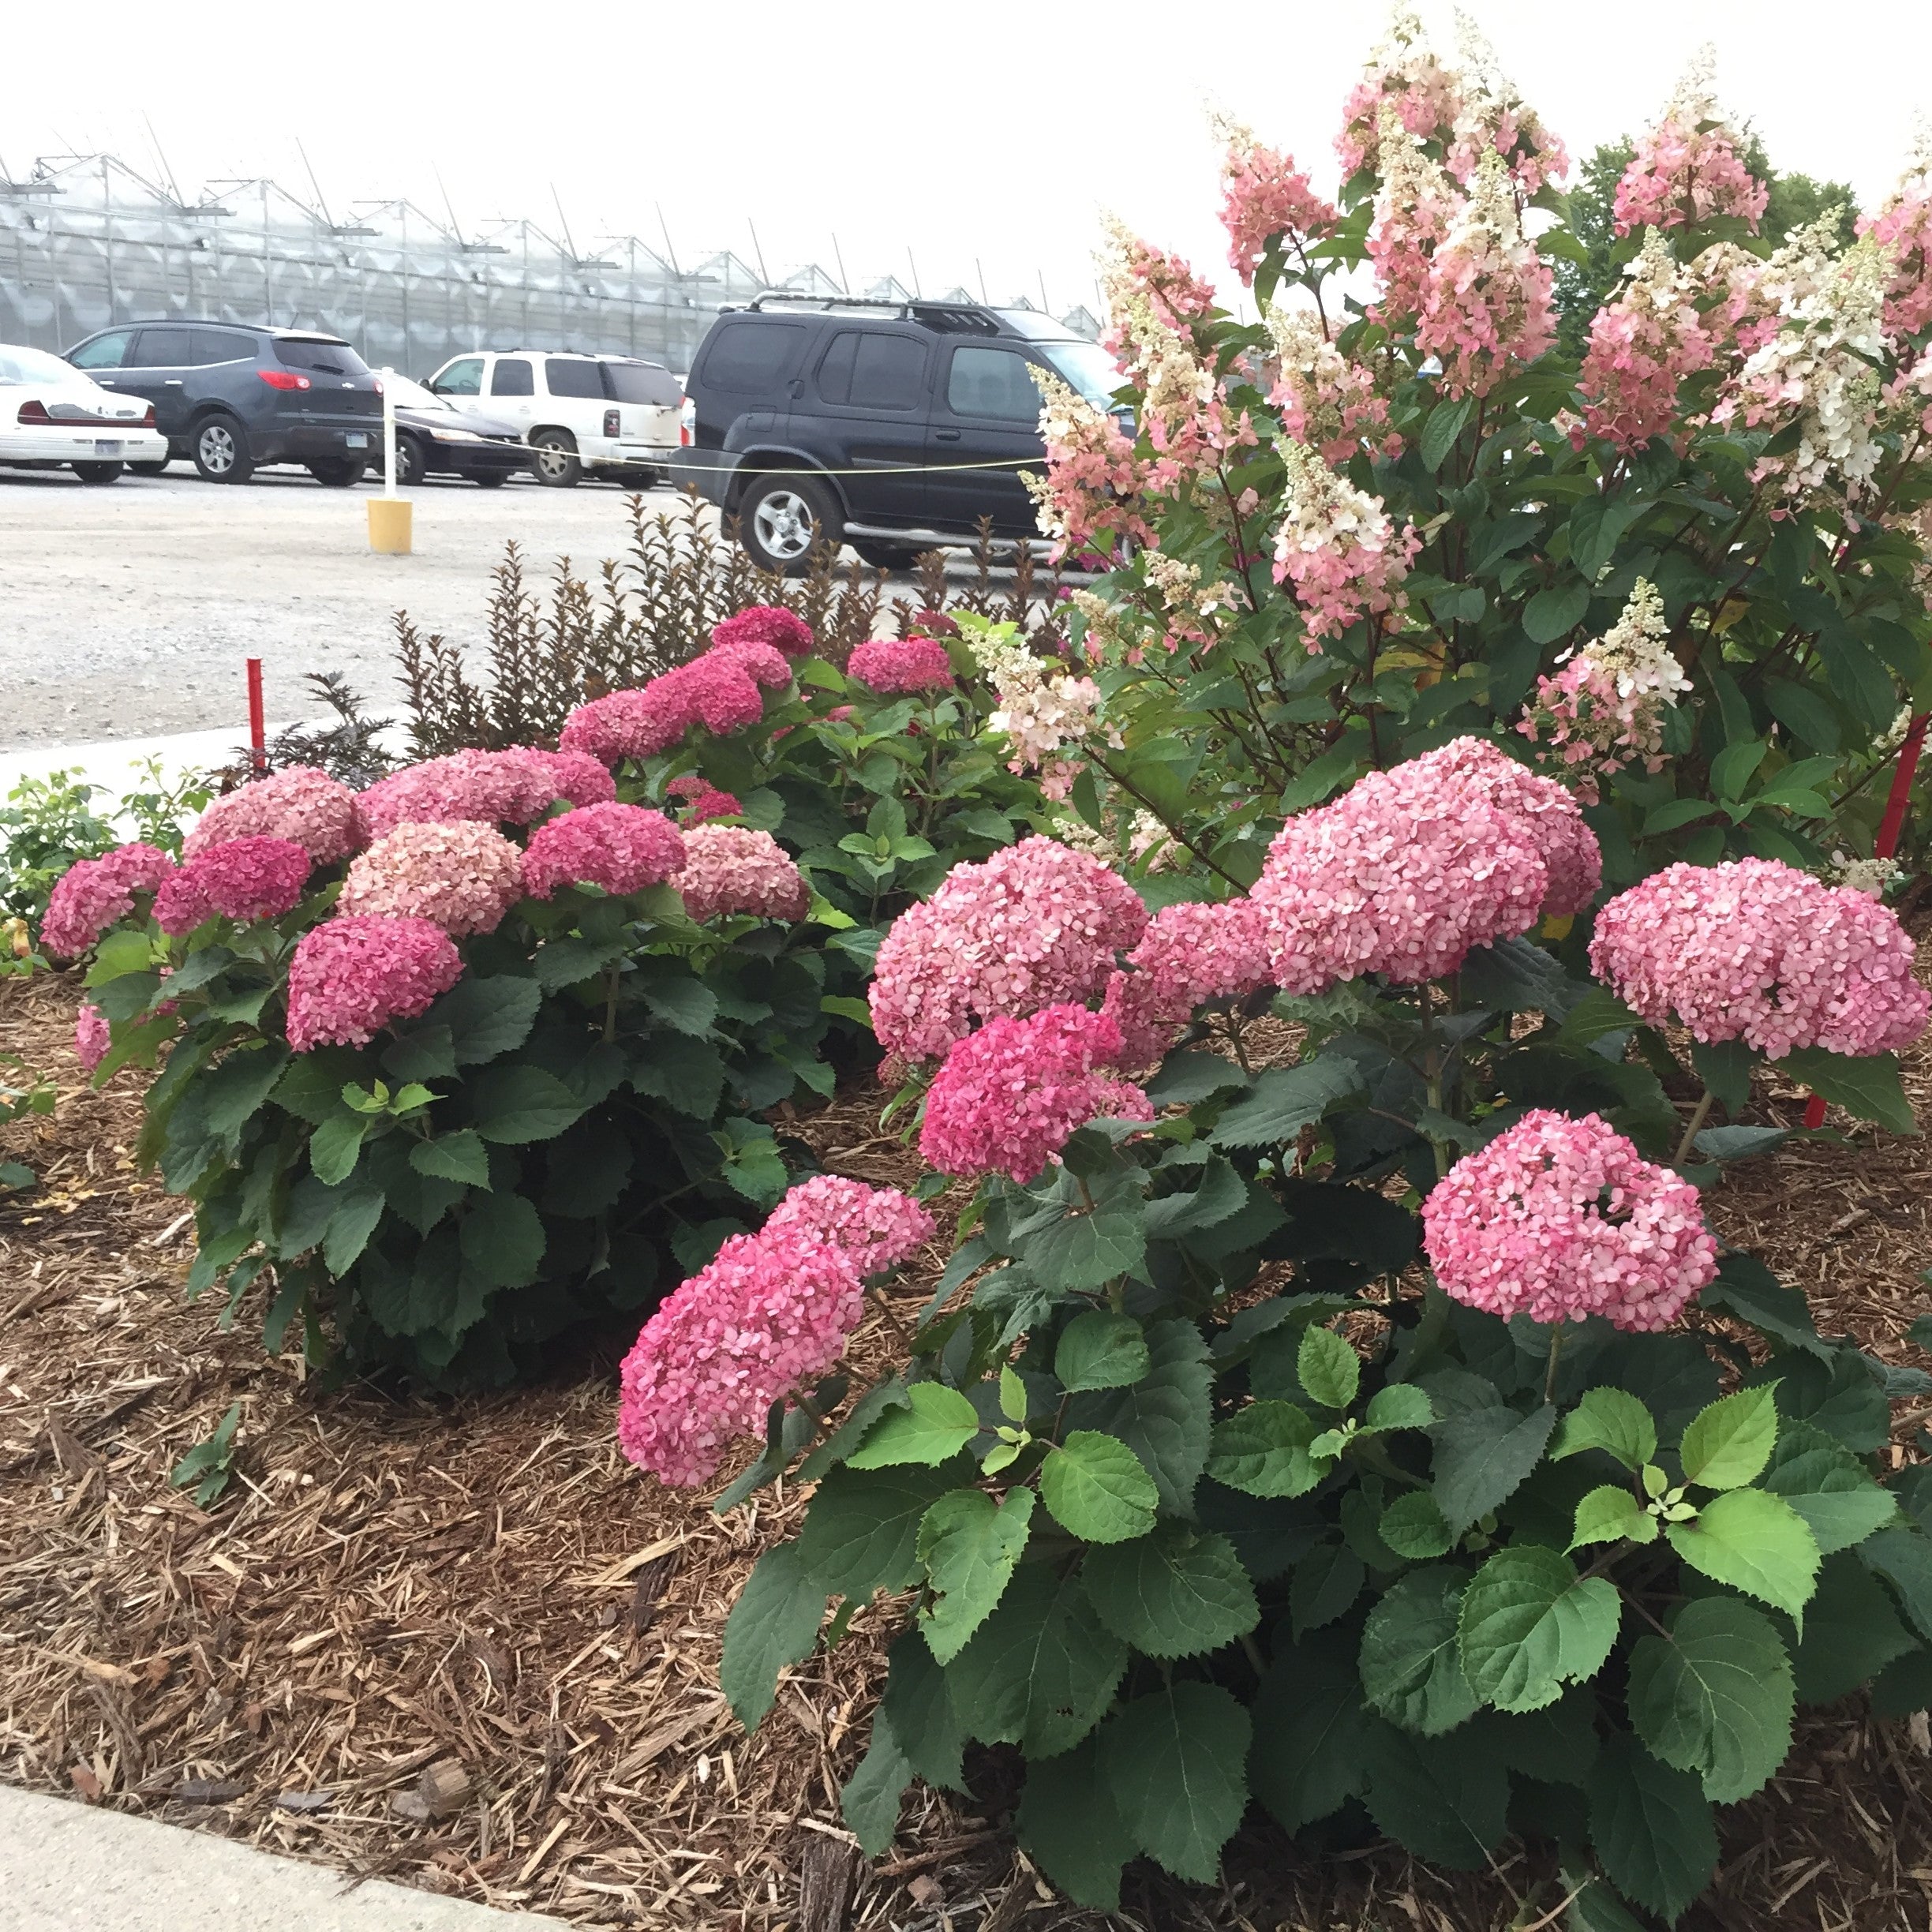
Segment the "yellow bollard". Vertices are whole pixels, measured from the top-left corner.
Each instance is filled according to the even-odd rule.
[[[410,555],[412,550],[412,504],[409,500],[377,497],[367,500],[369,541],[372,550],[379,554]]]

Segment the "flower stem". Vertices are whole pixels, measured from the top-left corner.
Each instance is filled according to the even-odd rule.
[[[881,1293],[869,1282],[865,1285],[864,1292],[904,1346],[910,1351],[912,1343],[912,1335],[894,1312]]]
[[[808,1417],[822,1436],[829,1441],[834,1432],[831,1426],[809,1396],[800,1389],[793,1392],[792,1398],[795,1403]]]
[[[1544,1398],[1546,1404],[1554,1404],[1559,1361],[1564,1330],[1564,1323],[1559,1321],[1552,1324],[1544,1385]]]
[[[1680,1167],[1692,1150],[1694,1141],[1712,1106],[1714,1095],[1707,1085],[1689,1118],[1672,1159],[1672,1166]]]

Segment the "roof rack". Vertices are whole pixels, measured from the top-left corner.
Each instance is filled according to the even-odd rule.
[[[816,313],[833,314],[859,313],[915,321],[940,332],[998,335],[1001,326],[990,305],[934,299],[817,295],[767,290],[744,305],[749,311],[762,311],[769,308],[801,308]]]

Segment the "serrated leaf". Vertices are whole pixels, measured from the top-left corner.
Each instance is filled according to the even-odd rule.
[[[1349,1632],[1319,1634],[1276,1653],[1252,1702],[1254,1733],[1249,1773],[1256,1798],[1284,1828],[1291,1832],[1329,1815],[1366,1784],[1368,1740],[1377,1722],[1363,1707],[1354,1668],[1354,1639]]]
[[[1121,1639],[1148,1657],[1170,1659],[1212,1651],[1254,1629],[1260,1616],[1254,1589],[1231,1544],[1222,1536],[1202,1533],[1184,1524],[1169,1523],[1136,1540],[1088,1552],[1082,1573],[1088,1594],[1103,1623]]]
[[[1436,1419],[1433,1406],[1425,1392],[1413,1383],[1390,1383],[1371,1398],[1364,1415],[1365,1426],[1376,1430],[1429,1428]]]
[[[1723,1492],[1703,1507],[1694,1522],[1666,1524],[1665,1535],[1680,1557],[1700,1573],[1783,1609],[1802,1626],[1803,1607],[1811,1594],[1819,1565],[1818,1546],[1804,1522],[1784,1499],[1758,1489],[1742,1488]]]
[[[1304,1331],[1297,1352],[1297,1373],[1302,1387],[1312,1401],[1331,1410],[1344,1410],[1352,1404],[1360,1386],[1361,1361],[1352,1346],[1335,1331],[1312,1324]]]
[[[1777,1064],[1778,1071],[1862,1119],[1874,1121],[1901,1136],[1917,1134],[1916,1119],[1903,1086],[1897,1055],[1888,1053],[1853,1058],[1813,1047],[1795,1050]]]
[[[918,1612],[918,1623],[936,1659],[943,1665],[953,1659],[998,1602],[1025,1546],[1035,1496],[1031,1489],[1017,1488],[999,1503],[976,1488],[954,1490],[941,1497],[928,1509],[919,1527],[917,1549],[934,1596]]]
[[[1586,1391],[1575,1410],[1565,1416],[1550,1458],[1554,1462],[1592,1449],[1602,1449],[1634,1472],[1654,1460],[1658,1443],[1657,1427],[1646,1406],[1634,1396],[1616,1387],[1599,1387]]]
[[[1121,1871],[1137,1848],[1121,1816],[1103,1763],[1099,1740],[1089,1739],[1072,1751],[1043,1762],[1031,1762],[1014,1823],[1021,1846],[1059,1889],[1077,1904],[1108,1912],[1119,1908]]]
[[[1791,1659],[1799,1701],[1812,1705],[1831,1703],[1878,1678],[1893,1661],[1919,1649],[1878,1578],[1851,1552],[1827,1558],[1821,1568],[1818,1589],[1807,1608],[1805,1634]],[[1890,1714],[1880,1709],[1875,1696],[1873,1707],[1878,1715]]]
[[[1382,1541],[1397,1555],[1411,1560],[1426,1561],[1447,1553],[1455,1541],[1432,1495],[1425,1490],[1411,1490],[1399,1496],[1383,1511],[1377,1528]]]
[[[1509,1781],[1507,1769],[1492,1743],[1471,1733],[1442,1741],[1381,1727],[1371,1732],[1366,1743],[1366,1804],[1378,1828],[1418,1857],[1455,1870],[1483,1870],[1506,1833]]]
[[[964,1792],[961,1757],[965,1736],[947,1690],[948,1679],[932,1657],[929,1648],[915,1627],[902,1628],[890,1647],[887,1683],[879,1710],[912,1773],[936,1787]]]
[[[547,1246],[543,1221],[534,1204],[520,1194],[507,1191],[470,1196],[459,1232],[465,1290],[507,1289],[526,1286],[536,1279]]]
[[[1463,1667],[1477,1694],[1502,1711],[1523,1713],[1554,1703],[1567,1683],[1586,1681],[1604,1666],[1618,1633],[1623,1604],[1615,1586],[1603,1578],[1580,1578],[1568,1557],[1533,1543],[1500,1550],[1480,1569],[1463,1591],[1457,1623]]]
[[[308,1148],[310,1166],[316,1179],[330,1186],[338,1185],[346,1181],[356,1166],[363,1140],[371,1123],[367,1118],[344,1113],[325,1120],[311,1136]]]
[[[1874,1481],[1860,1460],[1824,1432],[1802,1421],[1784,1421],[1761,1485],[1766,1492],[1782,1496],[1805,1521],[1824,1556],[1850,1548],[1894,1521],[1898,1511],[1895,1496]]]
[[[519,1046],[528,1036],[541,1002],[541,990],[534,979],[508,975],[467,977],[430,1007],[421,1024],[426,1027],[444,1026],[449,1029],[451,1053],[457,1065],[481,1065]]]
[[[1145,1257],[1145,1234],[1140,1214],[1104,1208],[1095,1213],[1065,1215],[1026,1237],[1023,1259],[1028,1272],[1045,1287],[1064,1293],[1085,1293],[1099,1289],[1118,1276],[1140,1269]]]
[[[1155,1480],[1163,1511],[1181,1516],[1192,1515],[1193,1489],[1206,1464],[1209,1447],[1211,1374],[1200,1335],[1192,1322],[1173,1319],[1148,1324],[1144,1331],[1151,1364],[1146,1375],[1130,1387],[1076,1395],[1068,1406],[1067,1422],[1072,1428],[1096,1430],[1118,1437],[1135,1452]]]
[[[1365,1081],[1361,1070],[1352,1061],[1339,1055],[1320,1057],[1292,1067],[1269,1069],[1256,1080],[1252,1091],[1226,1110],[1208,1137],[1219,1146],[1280,1145],[1297,1137],[1303,1128],[1319,1119],[1331,1105],[1360,1091]]]
[[[1250,1076],[1231,1060],[1214,1054],[1190,1051],[1170,1054],[1144,1089],[1157,1108],[1173,1105],[1191,1106],[1219,1092],[1249,1084]]]
[[[1089,1544],[1116,1544],[1144,1536],[1153,1526],[1159,1495],[1153,1479],[1133,1451],[1115,1437],[1099,1432],[1075,1430],[1048,1453],[1039,1472],[1040,1499],[1063,1528]]]
[[[1315,1420],[1296,1404],[1284,1401],[1265,1400],[1253,1402],[1214,1426],[1206,1472],[1217,1481],[1253,1496],[1286,1499],[1305,1494],[1319,1483],[1322,1472],[1307,1451],[1317,1432]]]
[[[410,1150],[410,1165],[417,1174],[486,1189],[489,1187],[489,1154],[479,1136],[471,1129],[461,1129],[414,1144]]]
[[[672,979],[646,986],[643,992],[644,1003],[654,1020],[678,1032],[701,1039],[710,1035],[718,1013],[718,1001],[710,989],[698,980]]]
[[[514,1064],[489,1066],[467,1084],[477,1131],[485,1140],[505,1144],[523,1144],[555,1138],[586,1110],[564,1082],[546,1070],[531,1065]]]
[[[1148,1370],[1151,1358],[1140,1323],[1133,1316],[1093,1309],[1075,1316],[1062,1332],[1055,1350],[1054,1374],[1065,1389],[1073,1391],[1126,1387],[1137,1382]]]
[[[1709,1884],[1717,1869],[1719,1845],[1709,1805],[1696,1777],[1662,1764],[1630,1735],[1614,1733],[1606,1739],[1588,1780],[1590,1838],[1607,1877],[1629,1898],[1673,1923]]]
[[[868,1858],[878,1859],[889,1848],[897,1830],[904,1791],[913,1777],[912,1767],[892,1727],[882,1716],[875,1719],[868,1749],[841,1792],[841,1814]]]
[[[1779,1282],[1769,1269],[1754,1256],[1735,1250],[1721,1258],[1717,1278],[1705,1286],[1698,1297],[1699,1305],[1715,1308],[1735,1316],[1766,1337],[1800,1349],[1822,1360],[1829,1360],[1833,1351],[1818,1335],[1803,1291]]]
[[[1437,1504],[1452,1532],[1459,1535],[1512,1496],[1540,1460],[1556,1421],[1556,1409],[1545,1404],[1524,1417],[1507,1408],[1480,1409],[1450,1417],[1434,1426],[1433,1491]]]
[[[1646,1544],[1654,1541],[1659,1532],[1657,1519],[1646,1511],[1628,1491],[1608,1485],[1589,1490],[1576,1504],[1570,1549],[1627,1540]]]
[[[1432,474],[1440,470],[1466,425],[1475,405],[1475,398],[1467,394],[1438,401],[1430,410],[1425,422],[1418,444],[1424,465]]]
[[[1775,1627],[1763,1614],[1730,1597],[1694,1598],[1670,1620],[1668,1636],[1641,1638],[1631,1652],[1627,1697],[1632,1724],[1652,1754],[1665,1764],[1700,1776],[1705,1797],[1717,1803],[1737,1802],[1761,1789],[1781,1765],[1790,1748],[1795,1697],[1792,1663]]]
[[[1335,1621],[1352,1608],[1360,1594],[1368,1572],[1361,1556],[1348,1544],[1321,1542],[1294,1564],[1290,1593],[1290,1627],[1297,1640]]]
[[[1901,1524],[1877,1531],[1857,1547],[1857,1556],[1865,1566],[1892,1585],[1908,1619],[1920,1636],[1932,1644],[1932,1541],[1917,1530]]]
[[[892,1407],[882,1415],[859,1447],[845,1456],[846,1466],[856,1470],[910,1464],[937,1466],[959,1452],[979,1433],[982,1425],[978,1412],[965,1395],[938,1382],[926,1381],[907,1389],[905,1406]]]
[[[1680,1455],[1687,1481],[1717,1490],[1735,1489],[1752,1481],[1769,1463],[1779,1425],[1774,1404],[1775,1382],[1743,1389],[1704,1408],[1683,1432]]]
[[[381,1220],[386,1207],[386,1196],[380,1189],[369,1186],[352,1186],[344,1189],[329,1220],[322,1242],[323,1262],[331,1275],[340,1279],[356,1264]]]
[[[1530,598],[1524,608],[1522,620],[1525,632],[1535,644],[1547,645],[1567,635],[1586,616],[1590,599],[1590,586],[1578,581],[1544,588]]]
[[[774,1700],[778,1676],[783,1668],[808,1655],[814,1646],[826,1606],[827,1595],[803,1559],[799,1543],[780,1544],[763,1553],[747,1578],[726,1621],[719,1683],[735,1713],[747,1731],[754,1731]]]
[[[1219,1686],[1196,1682],[1178,1682],[1122,1706],[1099,1738],[1101,1757],[1122,1822],[1137,1847],[1181,1880],[1207,1884],[1217,1875],[1220,1850],[1238,1825],[1247,1803],[1246,1762],[1252,1733],[1249,1716],[1230,1692]]]
[[[1364,1697],[1372,1707],[1401,1728],[1432,1736],[1451,1730],[1473,1714],[1479,1703],[1461,1661],[1457,1631],[1456,1597],[1468,1580],[1466,1571],[1438,1565],[1402,1576],[1390,1588],[1370,1612],[1362,1636],[1359,1666]]]
[[[1213,1154],[1205,1163],[1199,1184],[1193,1191],[1170,1193],[1148,1202],[1144,1214],[1145,1234],[1148,1239],[1178,1240],[1226,1222],[1249,1204],[1249,1193],[1247,1179],[1223,1156]]]
[[[813,1494],[796,1544],[814,1578],[826,1591],[863,1601],[878,1592],[907,1589],[917,1575],[916,1544],[919,1529],[926,1511],[938,1497],[953,1489],[971,1466],[968,1463],[933,1470],[912,1467],[857,1473],[842,1465],[829,1470]]]

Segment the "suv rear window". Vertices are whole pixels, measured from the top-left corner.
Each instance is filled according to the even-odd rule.
[[[277,339],[274,345],[279,359],[285,367],[348,377],[365,375],[370,373],[358,354],[346,343],[314,339]]]
[[[846,331],[835,335],[821,363],[818,380],[818,391],[826,402],[856,407],[905,411],[917,407],[922,399],[926,348],[916,338],[892,334]]]
[[[702,363],[702,380],[710,387],[736,393],[758,394],[770,389],[795,358],[806,329],[799,323],[748,321],[723,324],[713,331]]]
[[[545,360],[545,384],[552,397],[605,399],[605,389],[599,365],[593,361],[552,358]]]
[[[675,377],[663,366],[650,363],[607,361],[602,364],[607,391],[612,400],[622,403],[676,408],[682,400],[682,391]]]

